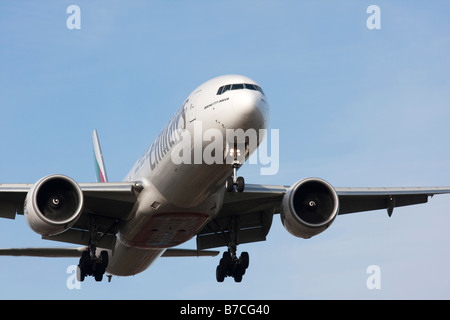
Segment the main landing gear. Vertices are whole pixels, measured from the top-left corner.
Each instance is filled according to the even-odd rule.
[[[98,256],[95,255],[95,246],[91,245],[88,251],[83,252],[78,265],[77,272],[77,281],[83,282],[86,276],[94,276],[96,281],[102,281],[105,272],[108,264],[108,252],[104,250],[100,252],[100,255]]]
[[[97,282],[102,281],[105,272],[108,265],[109,257],[107,250],[102,250],[99,255],[96,254],[97,246],[105,235],[117,225],[117,221],[112,224],[106,232],[104,232],[100,235],[98,231],[98,225],[95,218],[91,216],[90,219],[90,230],[88,250],[84,251],[79,261],[77,272],[77,281],[83,282],[86,276],[93,276]],[[112,279],[109,277],[108,282]]]
[[[234,278],[235,282],[241,282],[242,278],[246,271],[249,265],[249,256],[248,252],[242,252],[238,259],[236,253],[236,248],[234,247],[227,250],[229,251],[224,252],[219,264],[216,269],[216,278],[218,282],[224,282],[225,277],[229,276]]]

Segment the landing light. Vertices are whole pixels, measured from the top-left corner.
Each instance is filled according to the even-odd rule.
[[[235,149],[230,149],[229,155],[233,157],[234,155],[235,157]],[[238,158],[241,154],[240,150],[238,149],[236,149],[236,155]]]

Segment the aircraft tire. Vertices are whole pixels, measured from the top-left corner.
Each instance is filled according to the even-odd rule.
[[[232,192],[233,190],[233,179],[232,177],[229,177],[226,179],[225,188],[227,192]]]
[[[219,282],[223,282],[225,278],[225,273],[223,267],[219,264],[216,269],[216,280]]]
[[[236,185],[237,183],[236,188],[238,192],[243,192],[245,188],[245,181],[243,177],[238,177],[237,180]]]

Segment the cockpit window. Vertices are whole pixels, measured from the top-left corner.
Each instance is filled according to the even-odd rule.
[[[261,92],[261,94],[265,95],[261,87],[257,85],[251,84],[245,84],[245,86],[247,89],[254,90]]]
[[[227,85],[223,87],[223,89],[222,93],[224,93],[230,90],[231,86],[232,85]]]
[[[217,95],[220,95],[226,92],[226,91],[233,90],[247,89],[251,90],[258,91],[263,95],[265,95],[261,87],[257,85],[251,84],[233,84],[231,85],[226,85],[219,88],[217,92]]]
[[[255,85],[256,90],[260,92],[261,94],[265,96],[264,92],[260,86]]]

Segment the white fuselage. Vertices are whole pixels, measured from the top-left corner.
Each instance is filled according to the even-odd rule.
[[[107,272],[114,275],[133,275],[144,270],[168,248],[176,246],[193,238],[221,209],[225,190],[225,181],[233,172],[232,164],[226,158],[235,146],[231,133],[241,129],[245,132],[253,131],[258,133],[256,144],[248,144],[244,160],[254,151],[264,137],[262,133],[268,126],[268,105],[266,99],[259,86],[252,80],[246,77],[237,75],[230,75],[215,78],[206,82],[193,91],[157,138],[126,176],[125,181],[141,181],[144,187],[138,198],[133,218],[121,226],[116,244],[109,261]]]

